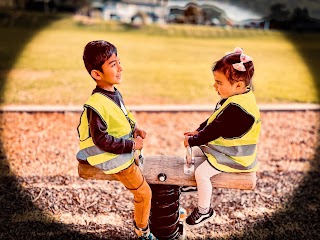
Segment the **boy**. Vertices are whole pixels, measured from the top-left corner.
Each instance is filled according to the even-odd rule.
[[[143,140],[146,136],[146,132],[136,127],[136,122],[132,115],[126,108],[123,102],[122,95],[113,85],[121,83],[122,77],[122,68],[117,53],[116,47],[112,44],[103,40],[90,41],[85,47],[83,55],[84,64],[88,72],[95,81],[97,86],[93,91],[91,96],[84,105],[84,110],[81,116],[78,131],[80,143],[80,150],[77,154],[78,161],[88,161],[91,165],[101,169],[107,174],[113,174],[134,196],[134,230],[138,239],[155,239],[149,228],[148,223],[151,205],[151,190],[140,170],[134,162],[134,151],[143,149]]]

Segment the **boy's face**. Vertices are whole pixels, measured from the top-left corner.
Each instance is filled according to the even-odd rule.
[[[213,85],[218,94],[224,99],[231,97],[231,96],[243,93],[247,90],[246,89],[244,82],[236,82],[232,84],[228,81],[227,77],[223,73],[216,71],[213,72],[213,73],[215,81],[214,85]]]
[[[106,90],[113,91],[114,91],[114,86],[112,85],[119,84],[122,80],[122,68],[120,65],[120,60],[114,53],[109,59],[105,61],[105,62],[102,66],[102,71],[96,70],[92,70],[91,74],[96,80],[98,86]]]

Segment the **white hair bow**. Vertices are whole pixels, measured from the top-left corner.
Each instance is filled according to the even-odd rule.
[[[240,62],[238,63],[232,64],[233,68],[239,71],[243,71],[242,72],[246,71],[246,69],[244,65],[244,63],[245,63],[249,62],[253,60],[253,58],[243,53],[243,49],[239,48],[241,47],[236,47],[234,50],[234,52],[228,52],[226,53],[227,55],[233,53],[238,53],[242,54],[240,56]]]

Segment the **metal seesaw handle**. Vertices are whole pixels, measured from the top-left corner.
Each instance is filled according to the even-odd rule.
[[[137,166],[139,166],[143,165],[144,159],[143,152],[142,148],[141,150],[135,150],[134,153],[134,159]]]
[[[193,175],[194,173],[194,167],[195,159],[192,153],[192,147],[188,146],[186,148],[186,154],[184,168],[184,173],[187,175]]]

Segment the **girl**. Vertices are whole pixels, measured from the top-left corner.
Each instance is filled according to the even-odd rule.
[[[259,110],[253,93],[251,88],[254,71],[253,59],[243,53],[242,48],[235,48],[234,52],[229,53],[216,62],[212,69],[215,81],[214,86],[216,92],[220,95],[221,99],[217,104],[215,110],[211,116],[199,126],[198,130],[184,133],[184,146],[197,146],[201,149],[195,149],[198,155],[205,155],[207,159],[195,170],[195,178],[197,183],[198,195],[198,205],[188,217],[185,224],[190,227],[200,226],[215,216],[215,211],[211,208],[210,203],[212,191],[211,177],[222,172],[246,172],[257,171],[258,166],[256,157],[257,155],[257,144],[259,136],[261,123]],[[191,188],[182,188],[182,192],[186,191]]]

